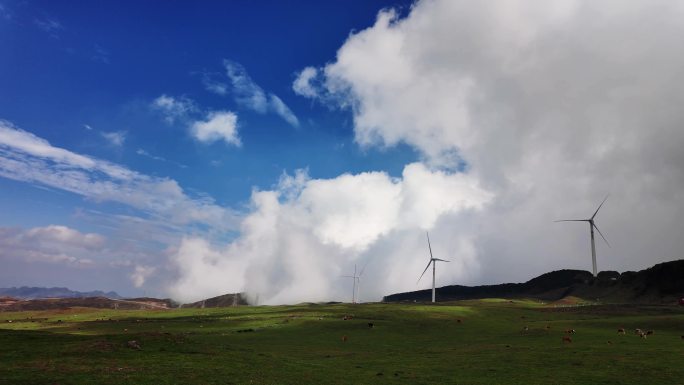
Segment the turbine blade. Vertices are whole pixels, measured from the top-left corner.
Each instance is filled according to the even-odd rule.
[[[435,258],[432,260],[446,262],[451,262],[448,260],[440,259],[436,258]]]
[[[364,272],[366,267],[370,261],[370,258],[364,265],[360,271],[360,272],[358,276],[359,277],[361,277],[362,276]]]
[[[600,209],[607,199],[609,195],[606,195],[606,196],[599,206],[598,207],[595,212],[592,216],[591,219],[593,220],[594,218],[597,214]]]
[[[417,282],[417,284],[428,269],[429,268],[431,263],[433,263],[433,262],[431,259],[423,272],[419,278]]]
[[[611,247],[604,235],[602,234],[598,227],[594,224],[593,225],[593,226],[601,236],[605,242],[609,247]]]
[[[430,258],[433,259],[432,250],[431,252],[431,247],[429,237],[429,235],[427,231],[426,234],[428,242],[430,254]]]
[[[570,220],[558,220],[554,221],[554,223],[557,222],[565,222],[578,221],[587,222],[590,220],[586,219],[574,219]]]

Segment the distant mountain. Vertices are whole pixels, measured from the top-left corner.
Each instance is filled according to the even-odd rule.
[[[73,291],[67,288],[61,287],[44,288],[42,287],[12,287],[10,288],[0,288],[0,296],[7,296],[22,299],[56,298],[73,298],[96,297],[103,297],[115,299],[120,299],[123,298],[115,292],[105,292],[99,291],[83,292]]]
[[[161,310],[176,307],[175,303],[168,299],[143,298],[125,299],[114,299],[102,297],[86,297],[52,298],[19,300],[8,297],[0,297],[0,311],[18,311],[66,309],[76,307],[83,307],[109,309],[132,310],[152,309]]]
[[[523,283],[509,283],[494,285],[472,286],[474,287],[455,285],[436,288],[437,301],[445,301],[486,298],[535,298],[550,301],[554,301],[570,296],[591,300],[600,300],[604,302],[625,302],[658,303],[675,302],[684,296],[684,259],[659,264],[638,272],[628,271],[621,274],[615,271],[602,271],[595,279],[589,271],[573,270],[561,270],[547,273]],[[431,300],[431,289],[389,295],[383,298],[383,302],[417,301],[426,302]]]
[[[206,308],[225,307],[241,305],[248,305],[243,293],[235,293],[233,294],[227,294],[214,297],[192,303],[182,305],[181,308]]]

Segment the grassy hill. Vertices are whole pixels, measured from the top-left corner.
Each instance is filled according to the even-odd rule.
[[[676,384],[684,377],[682,354],[684,350],[684,307],[655,305],[597,305],[567,296],[563,302],[543,305],[538,300],[514,300],[494,299],[462,301],[435,305],[393,304],[272,306],[158,310],[73,309],[0,313],[0,384],[345,384],[405,383],[410,384]],[[634,335],[635,328],[655,331],[646,340]],[[137,341],[141,350],[128,347],[128,341]],[[617,328],[627,328],[626,335],[617,335]],[[563,336],[571,336],[572,343],[562,343]],[[565,334],[566,329],[576,329],[576,334]]]
[[[535,298],[547,301],[554,301],[570,296],[605,302],[634,303],[676,303],[684,294],[684,259],[659,264],[638,272],[625,272],[621,274],[613,271],[600,272],[595,279],[588,271],[574,270],[561,270],[544,274],[524,283],[512,283],[471,287],[455,285],[438,288],[436,296],[439,301],[447,301],[495,297],[512,298]],[[394,294],[384,297],[383,302],[414,301],[431,301],[431,289],[411,292]]]

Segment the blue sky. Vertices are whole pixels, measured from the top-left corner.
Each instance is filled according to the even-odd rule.
[[[115,290],[124,295],[152,294],[187,301],[240,290],[269,303],[348,299],[349,283],[342,278],[357,266],[367,266],[361,301],[377,300],[389,293],[431,286],[427,279],[414,284],[426,262],[425,231],[429,231],[436,256],[453,261],[438,268],[438,284],[474,284],[522,281],[555,268],[590,268],[586,228],[548,225],[555,219],[590,214],[607,193],[612,194],[596,220],[614,247],[598,246],[599,269],[633,270],[678,257],[683,246],[676,233],[684,214],[682,165],[682,94],[677,86],[684,64],[678,39],[684,31],[682,6],[671,2],[598,3],[580,0],[539,3],[531,1],[477,3],[457,0],[393,1],[76,2],[0,0],[0,260],[0,286],[65,286],[80,290]],[[625,220],[626,211],[642,219],[638,222]]]
[[[352,6],[341,2],[309,2],[294,6],[275,1],[254,4],[247,2],[192,4],[169,6],[143,2],[123,7],[115,2],[100,4],[85,2],[65,6],[54,2],[10,2],[3,5],[8,18],[2,21],[0,47],[6,54],[0,64],[0,81],[5,91],[0,94],[2,117],[60,147],[120,163],[145,173],[168,176],[182,182],[183,186],[208,193],[223,204],[247,200],[253,186],[270,187],[284,170],[308,167],[311,175],[326,177],[349,171],[388,169],[397,174],[406,160],[416,157],[410,150],[365,151],[353,146],[353,133],[349,113],[325,108],[293,94],[291,86],[296,71],[311,63],[326,63],[350,32],[372,23],[378,10],[397,2],[358,2]],[[161,94],[190,97],[203,110],[227,109],[239,114],[240,135],[244,145],[239,149],[222,144],[198,145],[180,127],[167,125],[147,106]],[[209,93],[202,84],[205,72],[220,77],[225,71],[222,63],[225,58],[241,64],[258,85],[281,98],[301,120],[300,127],[292,127],[273,114],[260,114],[237,105],[231,98]],[[125,146],[109,145],[101,132],[126,132]],[[138,148],[170,162],[156,161],[137,153]],[[41,114],[36,114],[35,105],[41,106]]]

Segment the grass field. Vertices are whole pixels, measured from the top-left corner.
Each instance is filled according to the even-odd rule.
[[[491,299],[435,305],[393,304],[269,306],[155,311],[128,311],[79,308],[59,311],[0,312],[0,384],[335,384],[394,383],[417,384],[682,384],[684,380],[684,310],[680,307],[622,305],[600,305],[555,307],[532,301],[511,301]],[[645,340],[633,334],[636,327],[653,331]],[[571,343],[562,343],[565,329],[575,329]],[[141,350],[126,347],[129,340],[140,342]],[[628,330],[626,335],[616,334],[620,326]]]

